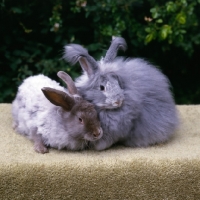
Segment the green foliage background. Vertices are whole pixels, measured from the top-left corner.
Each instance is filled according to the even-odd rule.
[[[62,70],[66,71],[74,78],[80,75],[81,69],[79,65],[71,67],[62,59],[63,47],[69,43],[77,43],[82,45],[87,48],[89,52],[94,58],[98,59],[105,54],[110,44],[111,36],[121,36],[126,39],[128,46],[127,53],[119,52],[120,55],[134,57],[143,57],[159,67],[169,78],[173,87],[173,91],[175,98],[177,104],[200,104],[200,63],[199,59],[200,55],[200,0],[177,0],[173,1],[155,0],[65,0],[52,0],[46,1],[34,0],[30,1],[22,0],[0,0],[0,12],[1,16],[0,27],[0,51],[1,55],[0,64],[0,102],[11,103],[15,96],[17,88],[24,78],[31,75],[42,73],[60,82],[56,75],[57,71]]]

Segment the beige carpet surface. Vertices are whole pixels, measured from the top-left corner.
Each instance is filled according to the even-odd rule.
[[[50,149],[50,153],[44,155],[36,153],[33,149],[33,143],[26,138],[14,132],[12,128],[11,104],[0,104],[0,200],[14,199],[34,199],[38,200],[43,199],[47,200],[62,199],[138,199],[157,199],[167,199],[171,200],[176,199],[200,199],[200,105],[177,106],[180,114],[181,122],[181,126],[172,139],[168,143],[146,148],[127,148],[120,146],[116,146],[106,151],[98,152],[89,150],[80,152],[59,151],[54,149]]]

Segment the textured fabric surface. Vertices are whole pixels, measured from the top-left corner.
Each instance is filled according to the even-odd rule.
[[[180,114],[181,122],[181,126],[174,136],[168,143],[146,148],[127,148],[120,146],[116,146],[106,151],[96,152],[91,150],[79,152],[59,151],[54,149],[50,149],[50,153],[42,155],[33,151],[33,143],[26,138],[15,133],[12,128],[11,104],[0,104],[0,199],[21,199],[34,199],[38,200],[43,199],[121,199],[157,199],[155,200],[164,199],[200,199],[200,105],[177,106]]]

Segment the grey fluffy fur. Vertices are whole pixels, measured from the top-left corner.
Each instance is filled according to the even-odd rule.
[[[97,110],[99,115],[104,134],[101,139],[91,144],[92,148],[99,150],[105,149],[116,143],[120,143],[129,147],[147,147],[147,146],[168,141],[175,131],[179,124],[179,119],[174,100],[170,90],[170,83],[166,76],[157,68],[145,60],[138,58],[133,59],[115,58],[120,45],[125,50],[126,44],[124,38],[115,38],[112,42],[110,47],[107,52],[106,57],[101,59],[99,62],[95,62],[85,49],[79,45],[66,45],[64,57],[68,62],[74,63],[79,61],[84,73],[76,81],[76,85],[79,91],[84,98],[96,105]]]
[[[59,72],[58,76],[64,80],[71,80],[71,88],[68,83],[68,88],[75,93],[69,93],[65,88],[61,86],[56,82],[47,77],[42,74],[26,78],[19,87],[16,97],[12,104],[13,128],[19,133],[33,140],[35,151],[42,153],[47,153],[48,151],[47,147],[49,146],[54,148],[61,149],[65,148],[71,150],[81,150],[87,148],[88,144],[88,141],[95,141],[102,137],[103,133],[98,119],[96,110],[92,104],[82,99],[76,92],[76,88],[71,78],[64,72]],[[51,99],[48,96],[52,94],[47,91],[56,91]],[[54,97],[58,94],[58,95],[62,94],[61,99]],[[50,88],[43,88],[45,87],[52,87]],[[79,121],[81,117],[82,122]]]

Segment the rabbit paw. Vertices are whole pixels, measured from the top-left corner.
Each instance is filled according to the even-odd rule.
[[[16,130],[18,126],[19,125],[15,122],[13,122],[12,126],[13,130]]]
[[[100,140],[96,142],[92,145],[92,148],[98,151],[101,151],[106,149],[110,147],[112,145],[110,144],[109,144],[103,140]]]
[[[42,153],[42,154],[50,152],[49,151],[47,147],[46,147],[42,144],[35,144],[34,146],[34,150],[38,153]]]

